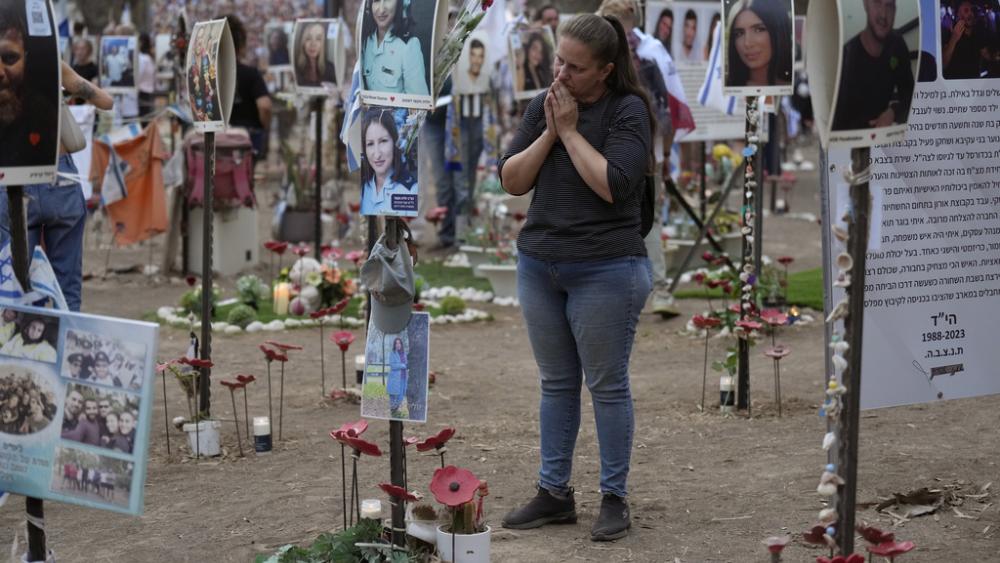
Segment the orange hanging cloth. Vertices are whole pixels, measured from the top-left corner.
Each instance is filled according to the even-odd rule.
[[[126,197],[108,205],[106,209],[110,220],[117,232],[115,239],[117,246],[125,246],[137,243],[166,231],[168,226],[167,200],[163,182],[162,164],[170,156],[160,137],[155,120],[137,137],[115,144],[114,149],[118,156],[128,164],[128,171],[124,179],[127,191]],[[95,188],[102,185],[110,157],[111,146],[95,138],[91,168],[91,180]]]

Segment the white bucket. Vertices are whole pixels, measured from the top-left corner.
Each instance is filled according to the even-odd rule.
[[[464,563],[490,563],[490,545],[491,529],[488,525],[484,532],[469,535],[459,534],[454,536],[455,547],[458,557],[457,562],[452,556],[452,534],[447,532],[443,531],[444,526],[437,526],[437,546],[439,556],[443,562]]]
[[[215,420],[200,421],[197,425],[190,423],[183,424],[183,429],[188,435],[189,446],[191,450],[192,454],[210,457],[217,456],[221,454],[219,431],[222,422]]]

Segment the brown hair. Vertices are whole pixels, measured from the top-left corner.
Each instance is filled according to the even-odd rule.
[[[606,85],[616,95],[635,95],[643,101],[649,116],[651,136],[655,135],[656,123],[649,97],[640,85],[636,71],[634,67],[626,34],[619,20],[613,16],[603,17],[591,14],[582,14],[560,26],[559,32],[561,37],[570,37],[588,46],[593,56],[603,64],[613,63],[613,69],[606,79]]]

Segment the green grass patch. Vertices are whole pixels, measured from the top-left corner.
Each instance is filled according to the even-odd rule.
[[[415,272],[424,278],[425,282],[424,287],[436,287],[451,286],[457,288],[471,287],[483,291],[492,291],[492,287],[487,279],[474,277],[472,268],[466,267],[446,267],[443,261],[421,261],[415,267]]]
[[[273,303],[270,301],[265,301],[259,305],[257,312],[257,320],[265,324],[275,319],[300,318],[292,316],[276,315],[273,311]],[[344,311],[344,315],[351,317],[359,317],[359,312],[361,309],[363,301],[361,297],[353,297]],[[213,318],[213,322],[226,321],[231,310],[240,303],[234,303],[223,306],[217,307]],[[309,318],[307,316],[301,318]]]
[[[803,307],[807,307],[821,312],[824,308],[823,299],[823,282],[822,267],[789,274],[788,293],[788,304]],[[679,290],[674,293],[674,297],[678,299],[722,299],[722,292],[720,288],[710,289],[702,286],[690,289]]]

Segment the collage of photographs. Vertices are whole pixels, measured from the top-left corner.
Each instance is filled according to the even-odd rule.
[[[225,24],[224,19],[210,22],[202,22],[197,24],[192,32],[187,61],[187,82],[189,105],[196,122],[222,122],[222,103],[218,83],[218,69],[219,45]]]
[[[50,484],[50,491],[76,498],[125,507],[129,505],[143,388],[148,361],[147,344],[139,341],[128,341],[101,333],[62,327],[61,316],[8,307],[0,309],[0,441],[44,433],[59,442],[56,466]],[[59,431],[50,429],[61,411]]]

